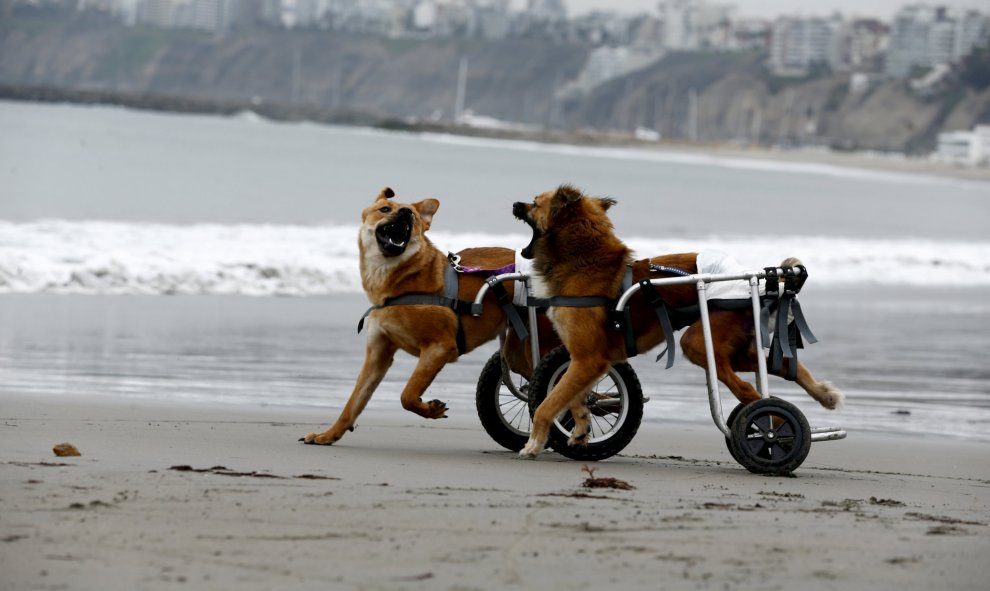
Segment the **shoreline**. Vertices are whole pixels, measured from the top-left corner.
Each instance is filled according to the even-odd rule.
[[[525,589],[620,584],[623,589],[655,589],[659,579],[686,590],[760,585],[764,589],[784,589],[798,580],[808,589],[940,588],[978,589],[989,575],[990,470],[984,444],[851,434],[848,440],[817,444],[794,478],[755,476],[733,463],[717,430],[672,422],[644,425],[624,454],[593,465],[596,477],[624,479],[634,490],[584,489],[582,465],[546,451],[537,461],[522,461],[490,441],[473,416],[430,422],[400,410],[367,412],[355,430],[333,447],[304,446],[295,439],[335,418],[335,409],[238,408],[139,401],[85,400],[0,393],[0,562],[6,589],[50,588],[163,589],[183,583],[206,589],[332,586],[336,589]],[[66,440],[81,449],[82,457],[56,458],[50,447]]]
[[[271,122],[306,122],[323,125],[370,128],[383,131],[460,136],[497,140],[533,142],[551,145],[629,149],[664,153],[797,164],[819,165],[912,175],[926,175],[978,182],[990,182],[990,166],[975,167],[935,161],[925,157],[864,152],[842,152],[814,147],[789,149],[758,145],[744,146],[730,143],[707,144],[667,140],[657,142],[636,139],[627,134],[603,131],[582,130],[566,131],[545,129],[539,130],[497,129],[442,122],[410,121],[358,112],[335,110],[313,105],[293,105],[242,100],[218,100],[160,95],[143,95],[110,91],[0,85],[0,100],[25,102],[117,107],[173,114],[192,114],[230,117],[249,112]]]
[[[81,395],[48,391],[16,394],[0,391],[0,402],[9,397],[29,399],[40,398],[51,405],[81,408],[127,408],[132,410],[145,408],[176,413],[169,421],[185,421],[199,413],[256,416],[252,422],[264,423],[268,415],[304,415],[316,418],[307,422],[325,429],[339,413],[349,392],[340,391],[339,396],[307,401],[264,402],[259,404],[256,400],[181,398],[165,401],[142,394],[87,394]],[[930,444],[968,447],[990,446],[990,438],[940,432],[909,430],[896,431],[890,426],[865,428],[861,425],[849,426],[845,406],[836,414],[821,409],[808,399],[791,391],[785,399],[796,401],[812,427],[837,427],[856,434],[857,438],[886,442],[895,447],[900,442],[921,446]],[[717,427],[713,424],[704,394],[704,384],[702,376],[696,388],[699,400],[678,401],[677,412],[662,412],[657,407],[663,402],[653,390],[640,424],[640,431],[680,429],[706,439],[717,433]],[[386,383],[360,415],[386,422],[400,421],[415,423],[419,418],[402,409],[396,392],[387,391],[405,383],[405,373],[388,373],[394,383]],[[466,395],[451,400],[451,392],[475,385],[451,381],[442,371],[433,387],[451,408],[447,418],[470,423],[484,434],[479,420]],[[724,416],[728,414],[735,402],[725,386],[720,384]],[[912,415],[912,411],[896,410],[892,414]],[[436,424],[425,420],[420,427],[430,427]],[[915,407],[914,400],[898,406]],[[346,380],[343,384],[347,389],[354,384]],[[639,375],[653,377],[640,369]],[[0,421],[7,417],[0,409]],[[480,355],[474,361],[483,360],[484,356]],[[728,463],[734,462],[726,456]]]
[[[229,402],[230,412],[265,406],[275,412],[305,407],[319,414],[341,408],[354,387],[357,371],[364,359],[365,336],[356,333],[356,321],[369,306],[365,295],[349,294],[292,298],[227,295],[151,296],[100,296],[45,294],[0,295],[0,358],[4,358],[4,390],[46,396],[70,405],[94,395],[118,404],[167,398],[179,405]],[[986,427],[990,420],[981,354],[988,344],[984,328],[990,310],[979,288],[941,288],[887,289],[863,286],[835,289],[817,285],[802,292],[801,300],[810,325],[821,341],[800,354],[818,378],[831,381],[847,394],[846,407],[836,412],[823,410],[794,383],[771,377],[770,392],[799,406],[813,426],[837,425],[852,432],[909,434],[915,442],[935,441],[951,433],[960,441],[989,443]],[[714,433],[706,395],[704,371],[680,356],[671,370],[655,363],[655,354],[642,354],[629,360],[649,401],[643,410],[646,424],[689,424]],[[475,391],[483,366],[496,349],[494,341],[446,366],[431,384],[428,396],[446,401],[455,417],[476,417]],[[368,409],[399,410],[397,397],[415,368],[416,358],[400,352]],[[736,402],[727,389],[720,387],[724,412],[728,413]]]

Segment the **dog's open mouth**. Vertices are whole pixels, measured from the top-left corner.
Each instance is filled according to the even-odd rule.
[[[532,260],[534,256],[534,250],[536,242],[540,235],[535,223],[529,218],[525,204],[516,202],[513,206],[513,213],[515,217],[529,225],[532,231],[532,237],[530,243],[519,252],[524,259]]]
[[[382,252],[386,257],[398,256],[404,252],[409,243],[412,229],[412,219],[408,216],[401,216],[393,222],[379,225],[376,229],[375,234],[377,241]]]

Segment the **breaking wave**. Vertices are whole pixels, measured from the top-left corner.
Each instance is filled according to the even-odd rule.
[[[225,294],[302,296],[361,292],[358,264],[357,226],[239,225],[199,224],[195,225],[50,220],[25,223],[0,222],[0,293],[156,294]],[[910,240],[877,240],[831,237],[782,236],[710,236],[691,240],[679,239],[629,238],[626,242],[642,256],[713,248],[729,252],[745,266],[757,268],[778,264],[786,256],[798,256],[807,266],[813,282],[825,286],[860,284],[934,286],[990,286],[990,243]],[[430,239],[444,251],[480,245],[502,246],[519,249],[529,241],[525,234],[452,233],[433,231]]]

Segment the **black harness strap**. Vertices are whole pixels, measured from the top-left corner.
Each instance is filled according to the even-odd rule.
[[[761,308],[760,319],[761,341],[764,348],[771,348],[771,341],[769,333],[769,315],[772,310],[779,302],[779,286],[778,275],[775,268],[765,268],[765,293],[763,301],[764,303]]]
[[[796,352],[791,351],[790,331],[787,322],[787,312],[789,308],[789,300],[781,298],[777,304],[775,329],[770,345],[770,351],[768,368],[770,372],[775,373],[782,369],[784,357],[796,358]],[[796,363],[791,363],[786,376],[789,379],[796,379]]]
[[[791,359],[785,379],[796,380],[797,374],[798,349],[803,348],[805,338],[810,345],[818,341],[810,329],[796,296],[807,278],[807,271],[803,266],[799,266],[784,275],[784,292],[779,291],[779,276],[774,268],[766,268],[766,289],[765,304],[761,310],[761,336],[765,347],[770,349],[768,371],[775,373],[782,369],[784,359]],[[769,337],[769,317],[775,306],[776,323],[772,341]],[[793,322],[788,322],[789,315],[793,317]]]
[[[642,292],[648,303],[652,305],[657,316],[664,335],[664,340],[666,344],[666,349],[657,356],[656,361],[659,361],[666,353],[667,361],[665,369],[670,369],[673,365],[675,360],[674,331],[670,318],[668,307],[660,295],[659,292],[649,279],[645,279],[639,282]],[[627,331],[627,333],[632,333],[631,327]]]
[[[359,334],[363,328],[365,319],[376,309],[397,305],[431,305],[449,308],[457,314],[457,330],[456,341],[459,354],[463,354],[466,350],[466,341],[460,317],[463,314],[470,313],[472,302],[457,299],[459,282],[457,271],[449,265],[445,270],[444,281],[444,290],[443,295],[420,294],[412,293],[386,299],[381,305],[375,305],[371,307],[364,313],[359,321],[357,329]]]
[[[692,306],[671,310],[667,305],[658,291],[648,278],[639,282],[644,298],[652,305],[657,316],[664,336],[665,349],[655,357],[657,362],[666,355],[667,359],[665,369],[671,368],[675,362],[674,326],[671,320],[671,312],[679,317],[678,329],[693,322],[698,313],[698,306]],[[678,276],[690,276],[688,272],[675,267],[651,264],[649,268],[652,273],[662,272]],[[626,332],[633,332],[630,327]]]
[[[527,302],[528,306],[541,308],[552,307],[576,307],[581,308],[586,307],[607,306],[613,301],[607,298],[596,296],[553,296],[549,298],[542,298],[528,297]]]
[[[811,330],[806,320],[799,302],[795,295],[792,302],[791,307],[792,314],[794,319],[794,323],[800,334],[802,334],[809,344],[813,344],[819,341],[818,340]]]
[[[490,289],[496,296],[498,302],[505,314],[514,331],[520,340],[524,340],[528,338],[529,334],[521,317],[517,309],[513,304],[512,297],[510,296],[502,283],[497,283],[489,282]]]

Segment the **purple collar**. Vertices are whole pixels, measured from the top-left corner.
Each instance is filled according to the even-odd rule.
[[[493,276],[516,271],[515,270],[515,263],[511,263],[503,267],[496,269],[484,269],[480,267],[467,267],[459,266],[456,268],[459,273],[484,273]]]
[[[514,262],[497,269],[486,269],[481,267],[467,266],[460,265],[460,257],[453,253],[448,253],[449,265],[459,273],[472,274],[478,274],[482,273],[490,276],[494,276],[516,271]]]

